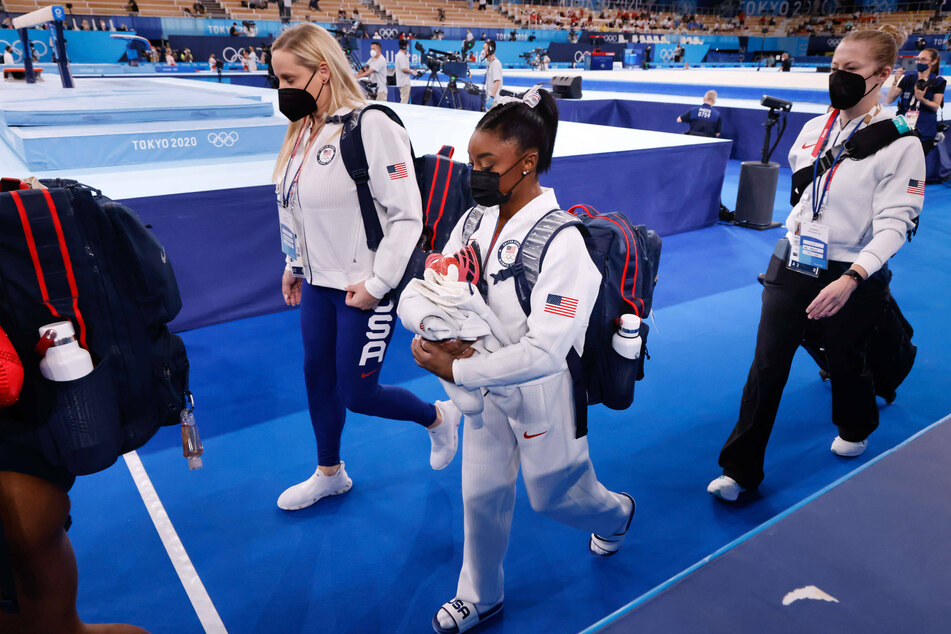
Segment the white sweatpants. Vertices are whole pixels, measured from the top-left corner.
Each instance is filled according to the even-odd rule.
[[[464,426],[462,481],[465,535],[463,561],[456,597],[474,603],[480,611],[493,606],[503,599],[503,561],[507,548],[514,507],[517,475],[521,464],[524,481],[532,508],[561,523],[601,535],[610,535],[623,526],[629,515],[625,512],[626,498],[607,490],[597,479],[589,456],[586,438],[575,439],[574,402],[569,372],[565,371],[537,383],[516,388],[506,388],[500,393],[491,392],[485,397],[484,428],[476,430]],[[578,556],[587,556],[586,542],[579,540]]]

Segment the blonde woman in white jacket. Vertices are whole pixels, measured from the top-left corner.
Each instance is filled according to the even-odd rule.
[[[291,121],[274,173],[281,224],[282,246],[287,257],[281,288],[287,305],[301,305],[301,324],[305,354],[304,370],[310,414],[317,442],[318,468],[310,478],[286,490],[278,499],[278,506],[288,511],[304,508],[324,497],[345,492],[353,485],[340,458],[340,442],[346,410],[368,415],[411,421],[429,429],[432,446],[430,465],[436,470],[447,466],[456,452],[459,411],[449,403],[427,404],[405,389],[378,385],[379,373],[395,324],[395,303],[387,294],[399,283],[422,228],[421,204],[407,133],[380,112],[367,112],[361,125],[369,168],[369,186],[384,235],[375,252],[368,247],[355,183],[344,166],[340,150],[341,117],[367,104],[337,42],[324,29],[312,24],[300,24],[283,33],[272,45],[272,64],[279,81],[279,107]]]
[[[755,489],[763,481],[765,451],[794,355],[809,321],[817,324],[827,353],[832,392],[832,422],[839,429],[830,450],[841,457],[856,457],[866,450],[868,436],[877,428],[879,419],[873,377],[865,359],[875,323],[884,310],[889,284],[888,261],[905,242],[906,232],[920,213],[924,199],[925,163],[920,141],[913,136],[898,139],[864,160],[844,160],[813,179],[786,220],[787,233],[775,250],[765,277],[762,310],[753,362],[743,393],[738,421],[718,458],[724,474],[709,483],[708,493],[731,503],[744,491]],[[834,53],[829,86],[832,111],[807,122],[790,150],[789,160],[793,172],[811,166],[830,149],[836,156],[851,136],[871,124],[890,119],[879,103],[880,89],[890,75],[905,34],[888,24],[877,30],[854,31],[845,36]],[[826,250],[824,263],[811,255]],[[802,247],[807,238],[821,248]]]

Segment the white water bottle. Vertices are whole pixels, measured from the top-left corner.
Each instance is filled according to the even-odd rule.
[[[642,342],[639,336],[639,331],[641,320],[637,315],[631,314],[625,314],[620,317],[619,323],[618,332],[613,335],[612,342],[612,346],[618,354],[627,359],[635,360],[639,358],[641,352]]]
[[[52,381],[72,381],[88,375],[93,369],[93,363],[89,352],[80,346],[77,340],[73,325],[69,320],[46,325],[39,329],[41,340],[38,350],[42,351],[45,347],[45,353],[39,364],[41,374],[46,378]]]

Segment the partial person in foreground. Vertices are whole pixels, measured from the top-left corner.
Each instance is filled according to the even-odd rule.
[[[571,349],[582,354],[587,323],[600,288],[600,274],[589,256],[580,230],[571,226],[552,237],[530,297],[531,311],[527,317],[519,301],[511,269],[518,249],[533,225],[559,206],[552,190],[541,187],[537,176],[550,168],[558,120],[557,106],[550,93],[535,88],[519,100],[503,99],[483,116],[469,142],[472,195],[479,206],[461,218],[442,253],[452,254],[467,246],[481,244],[484,277],[490,281],[485,302],[507,328],[510,345],[473,355],[470,342],[455,340],[439,343],[416,338],[411,347],[417,363],[442,379],[468,389],[484,390],[483,428],[465,425],[462,474],[465,535],[462,567],[455,596],[437,611],[431,625],[440,634],[464,632],[501,612],[504,596],[502,563],[508,546],[519,468],[533,509],[555,520],[591,533],[588,548],[596,556],[612,555],[620,548],[634,515],[635,502],[628,494],[610,492],[598,481],[588,454],[587,437],[577,437],[574,393],[566,359]],[[469,223],[477,208],[482,215],[479,223]]]
[[[0,549],[5,549],[9,557],[0,557],[0,604],[12,601],[15,597],[5,595],[3,579],[11,572],[15,587],[18,613],[8,613],[0,608],[0,632],[7,634],[33,634],[46,632],[60,634],[147,634],[146,630],[136,626],[123,624],[88,625],[82,622],[76,608],[78,581],[77,562],[67,531],[71,522],[69,492],[76,478],[64,468],[53,466],[39,453],[26,446],[4,438],[0,440]],[[13,429],[19,425],[14,408],[24,379],[23,369],[18,356],[5,332],[0,327],[0,429]]]
[[[755,490],[763,480],[765,452],[794,355],[810,322],[817,324],[827,353],[832,392],[832,422],[839,429],[830,450],[841,457],[861,456],[879,420],[873,377],[867,362],[867,351],[876,321],[884,311],[890,279],[888,261],[904,243],[924,202],[925,161],[920,143],[915,136],[908,136],[904,119],[891,119],[878,102],[880,89],[889,77],[906,34],[888,24],[878,30],[854,31],[845,36],[835,51],[829,83],[832,111],[807,122],[791,148],[789,159],[793,173],[811,165],[811,186],[807,185],[786,221],[787,235],[778,242],[765,277],[761,315],[753,361],[743,393],[738,421],[718,457],[724,473],[709,484],[708,492],[724,501],[736,501],[741,492]],[[877,130],[890,130],[892,141],[864,160],[832,161],[833,166],[820,172],[818,159],[830,152],[841,160],[844,144],[858,132],[885,121]],[[808,409],[802,415],[817,415]]]
[[[286,304],[301,307],[305,381],[311,419],[317,442],[318,468],[310,478],[286,490],[277,501],[283,510],[299,510],[324,497],[347,492],[352,485],[339,454],[346,411],[384,418],[412,421],[429,430],[432,447],[430,463],[435,470],[445,468],[455,455],[460,414],[449,402],[434,405],[423,401],[405,389],[379,385],[379,375],[395,324],[395,302],[389,294],[399,283],[422,230],[422,209],[408,137],[404,129],[379,111],[368,111],[361,124],[369,167],[369,188],[384,236],[374,251],[368,243],[356,186],[344,164],[339,148],[343,117],[368,105],[339,46],[328,32],[314,24],[302,24],[286,30],[272,45],[273,68],[280,82],[278,107],[291,122],[273,174],[277,192],[282,244],[287,260],[281,284]]]

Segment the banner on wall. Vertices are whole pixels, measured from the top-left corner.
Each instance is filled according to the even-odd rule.
[[[110,37],[110,32],[82,31],[65,31],[67,57],[71,63],[112,63],[124,61],[128,40]],[[29,40],[39,56],[39,62],[52,63],[53,41],[53,31],[38,29],[29,29]],[[15,63],[20,63],[23,58],[22,44],[16,30],[3,28],[0,32],[0,51],[8,46],[12,47]]]
[[[180,51],[186,48],[190,49],[196,63],[206,63],[212,53],[217,59],[229,64],[234,63],[240,63],[243,51],[249,51],[253,49],[260,60],[263,46],[270,44],[273,40],[267,37],[235,37],[223,38],[215,36],[170,36],[168,40],[171,47],[175,50]]]

